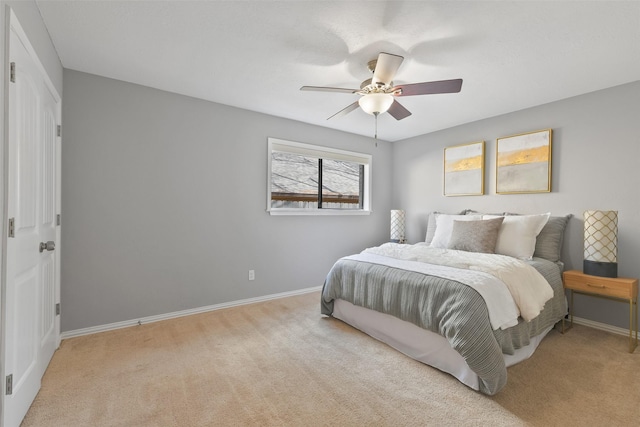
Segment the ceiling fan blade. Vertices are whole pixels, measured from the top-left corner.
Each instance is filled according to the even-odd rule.
[[[399,85],[393,88],[394,91],[400,88],[401,92],[395,96],[409,96],[448,93],[455,93],[460,92],[463,79],[451,79],[453,80],[448,80]]]
[[[391,106],[388,110],[387,112],[397,120],[401,120],[413,114],[409,111],[396,100],[394,98],[394,101]]]
[[[336,117],[340,117],[345,115],[358,108],[359,108],[359,105],[358,100],[326,119],[329,120]]]
[[[378,57],[374,72],[373,74],[372,83],[382,83],[386,85],[391,83],[398,69],[402,63],[404,58],[402,56],[381,52]]]
[[[326,87],[308,86],[304,86],[299,89],[302,91],[315,91],[332,92],[351,93],[355,93],[360,89],[350,89],[344,88]]]

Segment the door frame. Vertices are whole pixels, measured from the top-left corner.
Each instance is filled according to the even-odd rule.
[[[9,92],[10,78],[9,74],[10,56],[10,40],[12,27],[20,38],[41,73],[48,88],[54,97],[57,104],[56,119],[57,124],[61,125],[61,117],[62,97],[57,90],[16,15],[9,5],[2,2],[0,5],[3,9],[4,17],[3,33],[0,41],[4,42],[1,50],[2,54],[2,71],[0,75],[2,79],[3,95],[1,113],[2,111],[2,134],[0,140],[0,219],[3,223],[0,227],[2,231],[0,257],[0,379],[1,383],[0,414],[4,413],[5,379],[7,374],[4,357],[6,349],[6,323],[5,319],[6,311],[6,293],[7,279],[6,275],[7,255],[8,223],[8,157],[9,143],[8,139],[9,131]],[[61,145],[62,139],[59,135],[56,139],[56,192],[55,211],[56,215],[61,215]],[[56,246],[55,299],[56,303],[60,303],[60,273],[61,225],[57,225],[56,230]],[[60,329],[60,315],[55,316],[55,333],[56,349],[60,344],[61,340]],[[0,427],[4,427],[4,416],[0,416]]]

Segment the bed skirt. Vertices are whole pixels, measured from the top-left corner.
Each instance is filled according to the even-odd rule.
[[[479,390],[479,377],[468,365],[462,356],[452,348],[447,339],[440,335],[390,315],[365,308],[337,298],[334,303],[333,317],[346,323],[401,352],[411,358],[450,374],[469,387],[475,390]],[[541,341],[554,326],[551,326],[538,335],[532,338],[527,346],[517,349],[513,355],[503,355],[507,367],[512,366],[530,357],[536,349]]]

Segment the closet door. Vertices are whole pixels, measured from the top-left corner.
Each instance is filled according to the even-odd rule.
[[[7,241],[6,298],[4,310],[5,344],[5,368],[4,427],[19,426],[40,387],[40,382],[59,341],[59,324],[56,317],[59,278],[58,265],[57,211],[58,147],[60,142],[57,131],[60,113],[60,101],[19,24],[12,13],[10,17],[10,60],[8,124],[8,192],[7,207],[9,222]]]

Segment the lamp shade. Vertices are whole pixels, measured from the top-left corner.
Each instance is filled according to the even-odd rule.
[[[391,210],[390,236],[390,241],[396,243],[404,243],[405,239],[405,212],[402,210]]]
[[[361,97],[358,101],[359,105],[366,113],[370,114],[374,114],[383,113],[387,111],[393,103],[394,99],[392,95],[383,93],[371,93]]]
[[[584,212],[584,257],[583,270],[585,274],[606,277],[617,277],[617,244],[618,222],[618,211],[602,211],[594,210]]]

